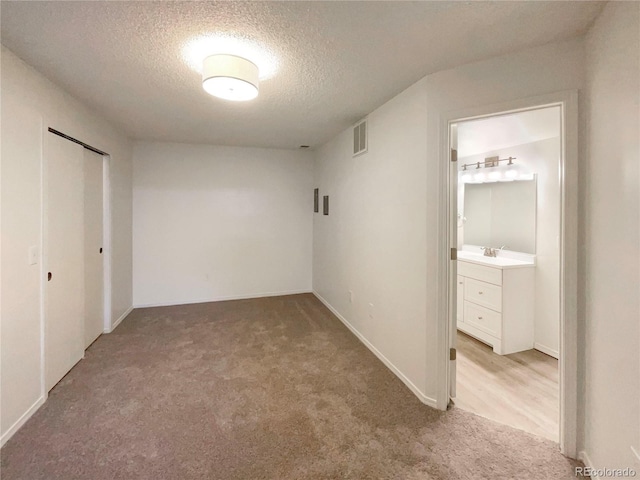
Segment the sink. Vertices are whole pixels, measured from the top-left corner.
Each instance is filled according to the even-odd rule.
[[[502,256],[500,251],[496,257],[489,257],[479,253],[472,252],[465,250],[460,250],[457,255],[458,260],[484,265],[500,268],[511,268],[520,267],[535,266],[535,260],[533,256],[518,258],[512,258],[508,256]]]

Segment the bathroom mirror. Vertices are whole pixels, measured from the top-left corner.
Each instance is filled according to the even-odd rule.
[[[525,253],[535,254],[536,242],[536,179],[519,181],[482,183],[476,184],[467,183],[459,185],[463,192],[463,209],[460,213],[462,223],[460,232],[464,244],[493,247],[498,248],[504,246],[508,250]]]

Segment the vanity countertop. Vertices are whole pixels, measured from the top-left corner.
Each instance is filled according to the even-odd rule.
[[[458,260],[496,268],[504,269],[530,267],[535,267],[535,256],[530,256],[530,258],[512,258],[508,256],[501,256],[499,252],[497,257],[490,257],[477,253],[464,250],[460,250],[457,255]]]

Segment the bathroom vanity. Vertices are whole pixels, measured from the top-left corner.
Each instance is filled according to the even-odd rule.
[[[458,253],[457,270],[457,325],[458,329],[493,347],[494,352],[501,355],[532,349],[534,345],[535,261],[534,255],[486,257],[479,253],[462,250]]]

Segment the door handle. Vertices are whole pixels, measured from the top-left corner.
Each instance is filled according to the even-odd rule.
[[[52,273],[50,272],[48,272],[47,279],[49,281],[51,281],[52,277]]]

